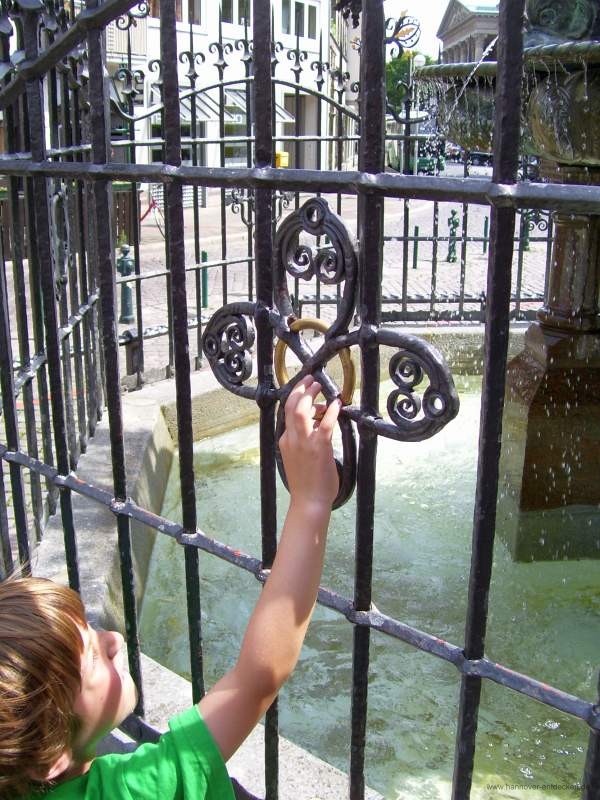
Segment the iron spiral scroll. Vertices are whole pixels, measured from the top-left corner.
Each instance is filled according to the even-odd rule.
[[[202,341],[203,351],[218,381],[227,390],[256,402],[279,402],[275,435],[278,442],[285,429],[284,404],[293,386],[309,372],[320,382],[327,401],[340,396],[344,404],[338,421],[343,453],[336,460],[340,477],[340,488],[333,507],[338,508],[352,497],[356,482],[357,453],[355,428],[400,441],[421,441],[434,435],[457,415],[459,400],[450,371],[443,357],[435,347],[414,335],[379,327],[362,325],[349,329],[356,305],[358,266],[356,241],[342,219],[332,212],[324,198],[311,198],[282,222],[277,231],[273,249],[274,306],[265,310],[252,301],[226,304],[214,314],[205,328]],[[352,403],[355,384],[355,368],[350,348],[374,344],[395,349],[387,367],[394,386],[387,399],[388,421],[379,415],[372,415]],[[343,285],[336,319],[328,326],[318,320],[299,319],[295,316],[287,279],[311,280],[316,274],[324,284]],[[258,314],[267,318],[276,340],[273,369],[278,385],[273,385],[266,391],[251,382],[253,370],[254,321]],[[342,360],[344,380],[341,390],[326,371],[327,363],[337,356]],[[302,363],[301,369],[290,378],[285,367],[285,352],[289,347]],[[323,343],[313,352],[301,334],[307,328],[323,333]],[[282,481],[286,482],[281,456],[277,451],[277,462]],[[306,234],[315,238],[318,245],[306,244]]]

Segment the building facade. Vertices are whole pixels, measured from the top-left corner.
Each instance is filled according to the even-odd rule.
[[[498,0],[450,0],[437,33],[438,38],[442,41],[442,59],[444,63],[475,62],[479,61],[498,35]],[[485,56],[485,60],[495,60],[496,54],[494,45]]]
[[[245,166],[251,157],[249,142],[253,134],[250,83],[248,79],[252,74],[251,51],[251,0],[221,0],[221,4],[203,0],[176,0],[183,142],[182,154],[184,162],[218,166]],[[320,93],[344,104],[357,100],[349,89],[358,76],[358,54],[351,48],[356,32],[335,8],[335,0],[283,0],[273,4],[276,151],[283,153],[282,164],[307,168],[334,166],[340,155],[330,141],[339,129],[334,106],[319,99]],[[148,142],[147,147],[136,147],[136,160],[141,163],[162,160],[161,86],[159,65],[154,61],[160,57],[160,6],[158,0],[151,0],[148,16],[135,17],[129,27],[113,23],[107,28],[107,56],[111,87],[114,158],[128,160],[129,150],[124,143],[130,137],[129,118],[123,113],[128,103],[135,119],[135,140]],[[343,160],[346,167],[352,160],[355,149],[350,141],[343,147]],[[352,120],[344,119],[342,128],[349,133]],[[119,147],[119,135],[123,137],[123,147]]]

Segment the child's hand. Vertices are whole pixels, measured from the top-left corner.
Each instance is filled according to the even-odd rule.
[[[292,389],[285,406],[286,429],[278,442],[283,461],[292,502],[300,502],[304,504],[321,504],[330,509],[337,495],[339,487],[338,473],[333,456],[332,436],[341,406],[341,400],[336,399],[326,408],[318,405],[314,402],[322,386],[311,377],[307,376]],[[323,410],[323,416],[317,418]]]

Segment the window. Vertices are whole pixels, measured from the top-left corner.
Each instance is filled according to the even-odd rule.
[[[223,0],[221,8],[222,8],[222,21],[232,23],[233,21],[233,0]]]
[[[316,40],[317,36],[317,6],[312,4],[307,3],[302,0],[282,0],[282,22],[281,20],[282,33],[299,37],[305,37]],[[294,1],[293,20],[293,28],[292,23],[291,5]]]
[[[201,0],[188,0],[188,19],[189,23],[197,25],[201,25],[202,21],[201,10]]]
[[[304,37],[304,3],[300,2],[295,2],[295,28],[294,32],[296,36]]]
[[[308,9],[308,38],[315,39],[317,38],[317,20],[316,7],[309,4]]]
[[[283,0],[282,5],[282,32],[286,34],[291,34],[291,0]]]
[[[251,17],[251,0],[222,0],[222,21],[226,23],[235,23],[242,26],[246,22],[250,25]]]
[[[160,0],[151,0],[150,5],[150,16],[158,18],[160,15]],[[182,21],[182,0],[175,0],[176,17],[177,21]]]
[[[249,8],[250,0],[238,0],[238,24],[242,25],[246,22],[250,22],[250,12]]]

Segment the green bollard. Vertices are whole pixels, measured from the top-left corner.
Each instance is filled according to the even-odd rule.
[[[528,210],[523,210],[521,217],[521,233],[522,247],[523,251],[530,251],[530,221],[533,213]]]
[[[414,231],[413,255],[413,269],[417,269],[418,257],[419,230],[419,226],[415,226]]]
[[[208,273],[206,268],[203,268],[201,272],[201,282],[202,304],[202,308],[208,308]],[[201,262],[205,264],[208,260],[207,251],[201,251]]]
[[[133,313],[133,302],[131,286],[124,281],[121,285],[121,313],[119,317],[119,323],[128,324],[135,322],[135,317]],[[116,267],[121,276],[126,277],[134,273],[135,267],[134,259],[129,256],[130,249],[129,245],[124,243],[121,247],[121,255],[116,261]]]
[[[484,219],[483,245],[483,254],[487,253],[488,242],[489,230],[489,217],[486,216]]]

